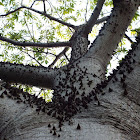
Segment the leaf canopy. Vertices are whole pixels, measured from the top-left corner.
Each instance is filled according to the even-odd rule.
[[[68,41],[71,37],[74,31],[71,27],[66,26],[54,20],[50,20],[45,14],[70,24],[77,26],[81,24],[86,22],[90,16],[96,6],[97,0],[52,0],[46,0],[44,4],[42,0],[0,0],[0,11],[1,15],[0,26],[0,35],[17,41],[30,42],[44,42],[46,43],[51,42]],[[0,61],[4,61],[4,62],[8,61],[12,63],[28,64],[32,65],[48,67],[65,48],[45,48],[27,47],[15,46],[11,44],[6,42],[0,41],[1,45],[0,46]],[[139,9],[135,16],[131,24],[128,28],[127,34],[131,37],[134,42],[133,38],[140,29],[139,24],[140,16],[140,11]],[[117,50],[115,51],[114,56],[115,58],[122,54],[127,53],[128,40],[124,38],[119,45]],[[69,62],[71,49],[69,48],[65,53],[65,55],[62,55],[57,61],[54,66],[59,67],[65,65]],[[100,18],[104,17],[109,15],[113,6],[112,0],[106,0],[103,8],[101,12]],[[89,40],[92,42],[95,38],[99,30],[102,26],[102,22],[101,24],[94,26],[93,30],[89,35]],[[25,6],[29,8],[19,8]],[[30,9],[37,9],[35,11]],[[38,11],[43,12],[40,14]]]

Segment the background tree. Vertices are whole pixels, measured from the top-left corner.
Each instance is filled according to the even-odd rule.
[[[63,139],[81,140],[86,139],[103,140],[115,140],[119,139],[123,140],[130,139],[136,140],[140,139],[140,101],[139,97],[140,77],[139,70],[140,72],[140,38],[138,35],[135,42],[126,35],[126,29],[132,33],[136,33],[139,29],[133,29],[134,22],[138,22],[139,14],[137,10],[140,4],[139,0],[121,0],[107,1],[103,0],[95,1],[81,1],[67,0],[65,1],[61,0],[52,2],[43,0],[25,1],[21,0],[21,3],[14,0],[7,1],[1,0],[0,4],[2,8],[0,37],[1,43],[1,49],[0,76],[0,98],[0,136],[1,140],[15,140],[24,139],[28,140]],[[107,78],[105,74],[112,55],[116,54],[123,52],[127,53],[126,57],[120,63],[116,70],[113,70],[113,74]],[[124,36],[132,43],[132,48],[129,52],[121,45],[126,43],[124,38],[120,44],[119,43]],[[114,8],[105,16],[104,11],[111,6]],[[95,40],[93,37],[96,30],[102,26]],[[49,97],[51,93],[50,89],[53,90],[53,98]],[[32,86],[40,87],[38,89]],[[99,25],[103,23],[104,21],[104,25]]]

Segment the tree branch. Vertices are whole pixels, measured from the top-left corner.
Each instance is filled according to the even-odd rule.
[[[71,43],[69,41],[65,42],[55,42],[45,43],[41,43],[27,42],[23,42],[17,41],[4,37],[0,36],[0,40],[3,41],[10,43],[17,46],[30,47],[40,47],[44,48],[57,47],[70,47],[71,45]]]
[[[86,34],[90,33],[92,29],[92,28],[95,24],[97,20],[97,18],[98,18],[100,13],[102,9],[103,3],[104,5],[105,0],[98,0],[97,4],[92,14],[86,24],[85,31],[84,30],[85,34]]]
[[[86,19],[87,14],[88,2],[88,0],[87,0],[86,5],[86,9],[85,16],[85,20],[87,23],[87,17]]]
[[[33,2],[30,7],[32,8],[36,1],[37,0],[33,1]],[[21,5],[22,5],[22,4],[21,3]]]
[[[36,61],[39,65],[39,66],[43,67],[43,66],[39,61],[34,58],[36,57],[33,57],[28,53],[22,50],[22,52],[26,54],[31,58]]]
[[[1,62],[0,63],[0,79],[2,79],[7,82],[13,83],[17,83],[30,85],[34,86],[47,88],[52,89],[54,84],[54,78],[57,73],[56,69],[47,68],[41,67],[37,67],[28,65],[16,64]]]
[[[67,26],[73,28],[75,28],[75,26],[71,24],[58,19],[59,18],[56,18],[48,14],[37,10],[29,7],[23,6],[23,8],[25,8],[29,10],[33,11],[39,14],[43,15],[51,20],[53,20]]]
[[[34,37],[31,32],[29,28],[27,21],[26,23],[26,18],[24,16],[24,20],[28,31],[30,36],[31,37],[33,42],[35,42]]]
[[[46,13],[46,9],[45,0],[43,0],[43,1],[44,13]]]
[[[125,38],[126,38],[131,42],[129,43],[134,43],[131,39],[127,34],[125,34]]]
[[[51,20],[53,20],[67,26],[73,28],[74,30],[75,26],[69,23],[63,21],[48,14],[43,11],[43,12],[32,8],[30,7],[22,6],[18,8],[5,14],[0,15],[1,16],[6,16],[15,12],[23,8],[30,10],[39,14],[43,15]]]
[[[99,24],[105,21],[109,18],[109,16],[105,16],[107,17],[104,17],[100,19],[98,19],[95,23],[95,24]]]
[[[114,7],[110,16],[106,23],[101,30],[99,34],[92,44],[90,49],[87,54],[88,58],[89,56],[93,58],[93,57],[99,59],[102,63],[103,66],[106,70],[106,67],[111,58],[113,51],[117,48],[117,44],[119,43],[123,36],[126,30],[135,14],[140,3],[140,1],[136,1],[130,2],[130,1],[126,3],[126,2],[127,1],[123,0],[119,3],[119,5]],[[94,57],[93,55],[94,53]]]
[[[10,11],[5,14],[1,14],[0,16],[3,17],[7,16],[25,7],[22,6],[12,11]]]
[[[64,50],[57,55],[55,59],[48,67],[52,67],[57,61],[57,60],[67,52],[69,48],[65,48]]]

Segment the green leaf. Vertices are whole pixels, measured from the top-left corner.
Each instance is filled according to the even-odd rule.
[[[2,2],[0,2],[0,5],[4,6]]]
[[[48,62],[49,61],[45,60],[45,64],[48,64]]]
[[[38,60],[42,60],[42,59],[41,55],[38,59]]]

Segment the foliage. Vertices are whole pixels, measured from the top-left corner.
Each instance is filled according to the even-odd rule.
[[[1,19],[0,24],[0,34],[8,38],[19,41],[42,42],[50,42],[65,41],[69,40],[72,35],[73,31],[72,29],[52,20],[49,19],[43,15],[38,14],[30,10],[26,9],[21,9],[12,13]],[[27,64],[39,66],[39,65],[47,67],[53,62],[56,57],[64,48],[58,49],[54,49],[50,48],[46,49],[42,48],[25,47],[15,46],[1,41],[0,52],[0,61],[8,61],[12,63]],[[54,1],[47,0],[45,3],[47,15],[48,14],[63,21],[77,25],[84,23],[89,17],[93,11],[96,5],[97,0],[79,0],[52,0]],[[43,9],[43,1],[25,0],[0,0],[0,12],[4,14],[16,9],[21,6],[21,4],[31,7],[38,10]],[[128,29],[128,33],[132,35],[132,37],[135,36],[137,31],[140,30],[139,27],[137,29],[135,25],[139,20],[139,12],[137,12],[134,17],[132,22]],[[112,0],[106,0],[105,4],[102,11],[100,18],[109,15],[112,7]],[[114,55],[118,55],[127,52],[126,44],[128,44],[126,39],[122,39],[122,43],[119,44],[118,48],[114,54]],[[91,43],[95,37],[98,33],[98,30],[101,28],[102,24],[100,24],[95,26],[89,36]],[[69,62],[64,55],[57,62],[54,66],[59,67],[67,64]],[[32,87],[26,87],[26,89],[33,93]],[[67,53],[67,57],[70,58],[70,48]],[[50,91],[44,96],[46,97]]]

